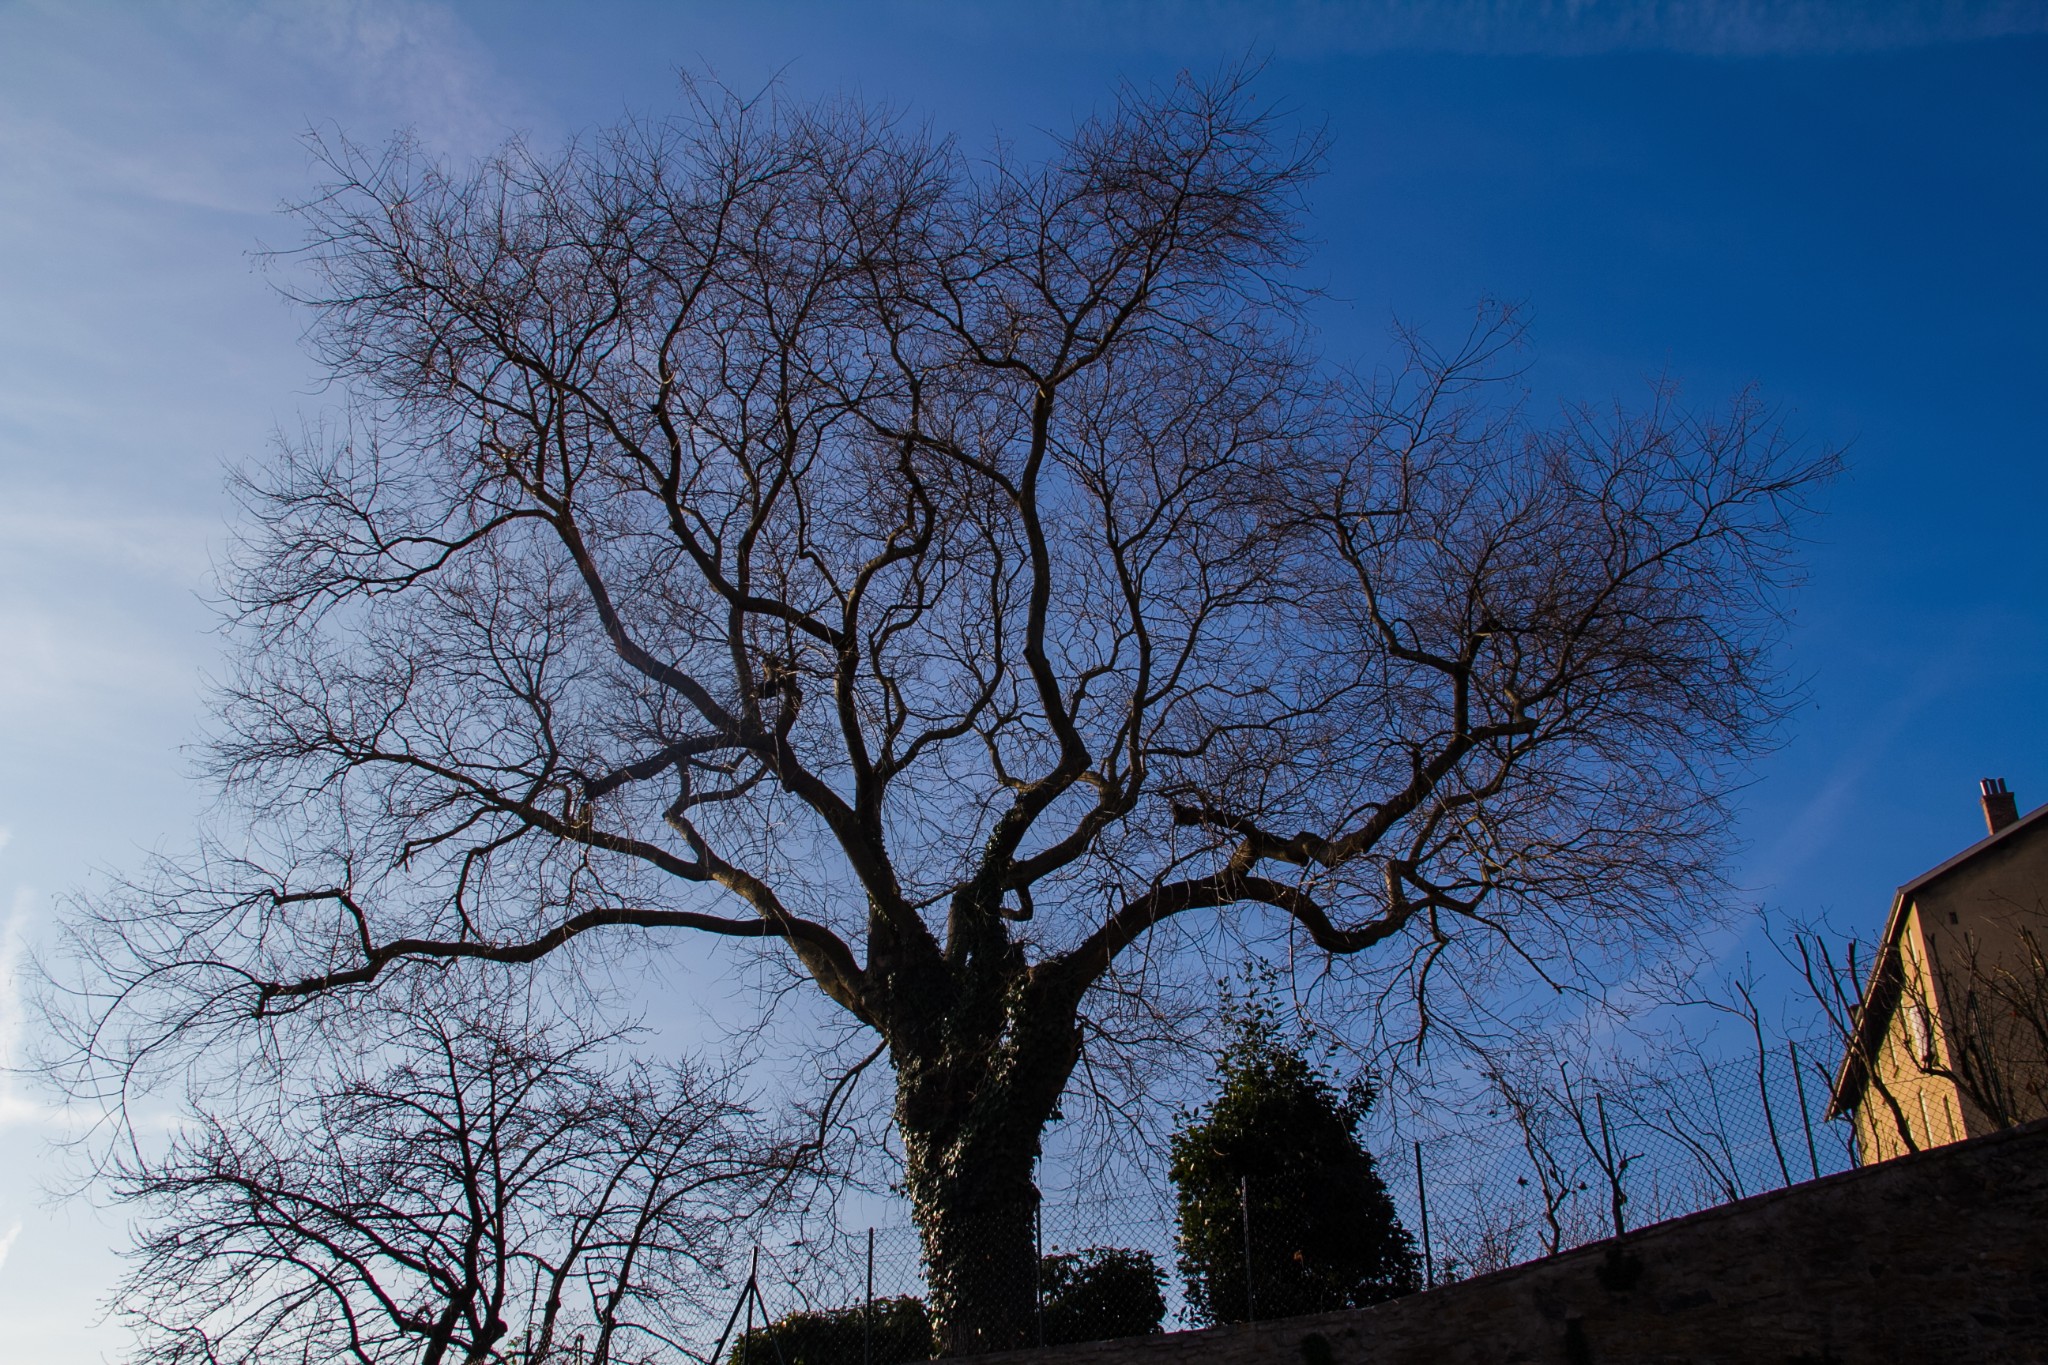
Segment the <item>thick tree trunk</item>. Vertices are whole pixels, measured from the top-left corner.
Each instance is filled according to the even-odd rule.
[[[921,1190],[932,1197],[917,1198],[919,1227],[924,1247],[930,1307],[940,1354],[969,1355],[1017,1348],[1034,1344],[1036,1247],[1035,1220],[1037,1197],[1030,1158],[1021,1162],[971,1161],[958,1173],[929,1171],[911,1174],[910,1185],[914,1199]]]
[[[976,999],[964,992],[892,1040],[897,1074],[897,1116],[906,1152],[905,1179],[923,1244],[937,1346],[943,1355],[966,1355],[1021,1347],[1035,1343],[1037,1190],[1034,1179],[1042,1129],[1052,1115],[1079,1054],[1074,1001],[1047,997],[1019,969],[987,983]]]

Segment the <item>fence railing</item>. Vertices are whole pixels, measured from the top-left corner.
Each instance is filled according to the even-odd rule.
[[[1518,1106],[1503,1096],[1495,1121],[1410,1141],[1405,1179],[1396,1173],[1395,1152],[1382,1154],[1383,1173],[1409,1228],[1429,1230],[1427,1278],[1439,1282],[1490,1272],[1622,1232],[1845,1169],[1854,1159],[1845,1127],[1824,1121],[1826,1091],[1795,1047],[1722,1063],[1689,1073],[1645,1078],[1630,1086],[1601,1087],[1563,1076]]]
[[[1505,1089],[1490,1121],[1428,1134],[1382,1132],[1372,1141],[1380,1180],[1407,1239],[1407,1249],[1362,1246],[1339,1225],[1352,1208],[1328,1171],[1247,1176],[1232,1197],[1185,1209],[1167,1187],[1126,1197],[1043,1202],[1033,1221],[1033,1249],[1010,1292],[1030,1313],[1017,1344],[1053,1344],[1337,1309],[1497,1270],[1633,1229],[1846,1168],[1853,1163],[1845,1133],[1823,1121],[1824,1090],[1790,1051],[1602,1088],[1562,1072],[1554,1084]],[[762,1241],[748,1285],[707,1316],[696,1338],[650,1358],[720,1365],[897,1365],[933,1354],[926,1271],[919,1238],[910,1225],[846,1226],[829,1222],[800,1236]]]

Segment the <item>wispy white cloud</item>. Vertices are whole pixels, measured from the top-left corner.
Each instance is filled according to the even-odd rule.
[[[26,950],[26,934],[35,893],[25,888],[16,890],[7,918],[0,922],[0,1130],[16,1127],[45,1127],[60,1117],[57,1111],[26,1094],[18,1070],[26,1059],[23,1052],[25,1010],[22,971]],[[0,1240],[0,1262],[4,1262],[5,1250],[19,1226]]]
[[[31,755],[72,754],[61,766],[35,765],[53,781],[84,788],[124,760],[138,728],[159,748],[185,737],[196,718],[197,677],[216,649],[195,596],[229,510],[219,491],[221,463],[249,457],[303,404],[326,401],[305,389],[307,366],[293,343],[298,324],[257,275],[248,254],[267,237],[290,237],[275,207],[313,184],[297,134],[311,124],[334,124],[372,141],[408,125],[457,155],[492,147],[519,122],[527,106],[453,7],[430,0],[177,0],[145,7],[99,0],[21,0],[0,12],[0,300],[0,488],[0,768],[24,771]]]
[[[496,80],[487,48],[449,5],[421,0],[266,0],[252,8],[214,4],[193,7],[202,12],[248,10],[242,19],[228,28],[241,43],[327,73],[354,106],[378,110],[431,131],[436,144],[457,151],[480,151],[500,141],[513,123],[535,115],[506,83]]]
[[[1952,636],[1950,647],[1921,662],[1880,710],[1858,728],[1854,741],[1835,756],[1810,796],[1800,803],[1751,863],[1749,878],[1763,890],[1789,879],[1831,845],[1862,798],[1866,788],[1904,732],[1932,704],[1956,685],[1959,676],[1967,674],[1980,626],[1968,622]]]
[[[0,1270],[4,1270],[8,1258],[23,1229],[23,1223],[17,1218],[8,1228],[5,1233],[0,1233]]]
[[[196,513],[144,510],[118,494],[100,508],[81,498],[50,498],[28,488],[0,516],[0,732],[17,752],[80,722],[90,728],[69,737],[75,742],[121,730],[126,716],[163,722],[166,706],[189,708],[202,662],[211,655],[206,616],[196,594],[207,580],[209,536],[218,526]]]
[[[0,173],[10,190],[0,201],[0,238],[10,249],[0,268],[0,304],[20,324],[0,347],[0,430],[47,448],[52,431],[131,442],[185,434],[174,424],[114,429],[113,417],[146,401],[160,413],[198,411],[213,379],[247,377],[251,355],[221,345],[231,332],[245,339],[267,301],[252,280],[251,250],[292,235],[275,211],[314,183],[300,138],[308,128],[340,128],[371,143],[406,128],[455,155],[481,154],[536,118],[514,86],[495,77],[491,55],[448,6],[423,0],[192,0],[158,6],[31,0],[0,8]],[[209,373],[182,392],[161,380],[198,362]],[[225,330],[217,324],[239,308],[245,325]],[[193,294],[199,276],[214,288]]]
[[[18,505],[0,513],[0,561],[66,561],[70,566],[101,565],[158,576],[170,576],[182,584],[197,585],[208,570],[207,542],[221,528],[207,518],[174,512],[152,513],[120,505],[104,509],[45,504],[31,507]]]
[[[1953,625],[1942,641],[1901,678],[1901,685],[1857,727],[1852,739],[1825,764],[1807,799],[1798,803],[1749,863],[1749,882],[1763,891],[1788,881],[1834,846],[1845,825],[1862,804],[1896,746],[1933,705],[1981,671],[1991,624],[1984,618],[1967,618]]]
[[[35,1037],[21,979],[30,942],[46,924],[28,880],[73,884],[96,859],[117,858],[179,820],[191,799],[175,786],[176,746],[197,728],[202,670],[218,655],[199,593],[229,510],[220,494],[221,464],[255,454],[275,426],[326,400],[305,388],[306,366],[293,344],[298,324],[257,275],[248,254],[267,236],[290,236],[274,210],[313,183],[298,135],[310,125],[337,126],[371,142],[404,127],[457,156],[485,151],[519,127],[548,131],[455,7],[435,0],[171,0],[143,7],[116,0],[13,0],[0,6],[0,317],[0,628],[0,817],[20,831],[0,888],[0,1069],[18,1064]],[[25,1143],[66,1123],[21,1077],[0,1072],[0,1130]]]
[[[83,721],[105,732],[127,730],[129,721],[144,717],[125,714],[129,707],[147,708],[147,719],[161,721],[166,708],[190,710],[199,688],[198,649],[179,650],[174,640],[142,638],[120,630],[120,620],[77,620],[57,613],[20,609],[0,602],[0,722],[8,727],[41,727],[45,734]]]
[[[12,30],[18,49],[36,52],[36,64],[0,62],[14,97],[0,96],[0,152],[14,173],[35,180],[90,185],[95,192],[217,212],[268,214],[277,204],[279,166],[301,161],[292,139],[309,124],[338,123],[375,138],[400,127],[419,127],[439,146],[461,153],[485,150],[535,113],[511,85],[496,78],[488,51],[450,6],[425,0],[196,0],[153,7],[33,0],[0,19],[0,34]]]

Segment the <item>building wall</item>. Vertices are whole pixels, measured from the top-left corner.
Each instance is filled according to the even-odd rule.
[[[2029,940],[2048,947],[2048,825],[2035,825],[1914,891],[1897,936],[1901,987],[1888,1001],[1889,1016],[1855,1120],[1860,1159],[1868,1163],[2048,1116],[2048,1049],[2029,1019],[2014,1016],[2007,993],[2038,993],[2039,1018],[2048,1019],[2048,982],[2033,962]],[[1902,1117],[1910,1144],[1899,1133]]]
[[[1968,1111],[1959,1087],[1930,1068],[1941,1063],[1938,1000],[1929,990],[1928,956],[1918,906],[1908,906],[1899,932],[1898,947],[1902,989],[1889,999],[1889,1021],[1871,1060],[1863,1100],[1854,1114],[1859,1161],[1866,1165],[1971,1136],[1997,1127]]]
[[[1958,1028],[1972,1028],[1995,1057],[2002,1076],[2007,1114],[1991,1115],[1973,1101],[1966,1085],[1961,1100],[1972,1135],[2012,1122],[2027,1122],[2048,1116],[2048,1052],[2037,1030],[2011,1012],[2010,992],[2030,997],[2027,1005],[2039,1015],[2048,1014],[2048,981],[2035,962],[2035,946],[2048,947],[2048,826],[2038,824],[1923,889],[1917,899],[1922,912],[1922,951],[1928,955],[1943,1034],[1944,1065],[1951,1070],[1964,1069],[1956,1056]],[[1974,990],[1979,998],[1973,1011],[1969,997]]]
[[[992,1365],[1402,1365],[1733,1365],[1782,1361],[1789,1365],[1895,1365],[1899,1362],[2043,1362],[2048,1352],[2048,1121],[1791,1187],[1523,1266],[1359,1311],[993,1357]]]

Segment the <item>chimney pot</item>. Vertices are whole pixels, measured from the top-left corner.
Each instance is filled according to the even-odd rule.
[[[1980,781],[1982,808],[1989,834],[1995,834],[2014,823],[2018,819],[2016,799],[2002,778],[1991,778]]]

